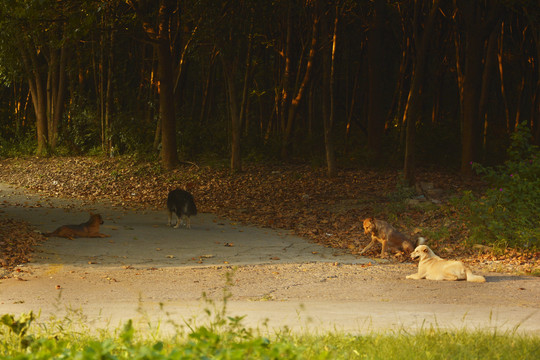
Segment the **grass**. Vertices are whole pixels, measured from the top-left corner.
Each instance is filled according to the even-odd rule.
[[[185,321],[172,335],[162,336],[157,328],[151,327],[150,331],[138,331],[131,320],[119,328],[110,330],[92,330],[67,318],[37,324],[32,313],[23,314],[18,317],[6,314],[0,319],[0,359],[513,359],[537,359],[540,349],[540,337],[511,331],[499,332],[495,330],[459,330],[425,329],[412,333],[403,330],[361,335],[350,333],[331,332],[320,334],[296,334],[284,328],[265,336],[261,331],[242,326],[243,317],[228,317],[225,304],[222,309],[215,311],[206,310],[209,319],[204,325],[194,325],[192,321]]]

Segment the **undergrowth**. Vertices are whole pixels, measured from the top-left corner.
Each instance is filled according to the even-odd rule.
[[[478,330],[472,331],[461,330],[423,329],[413,333],[402,330],[383,333],[358,334],[334,332],[319,334],[295,334],[287,329],[277,330],[272,335],[266,336],[259,330],[248,328],[242,325],[243,317],[230,317],[219,311],[206,325],[188,326],[186,331],[178,331],[174,335],[161,336],[157,333],[148,334],[138,331],[130,319],[119,329],[94,333],[71,330],[71,325],[56,323],[54,327],[32,325],[35,318],[32,313],[22,314],[18,319],[12,315],[4,315],[0,322],[0,358],[5,359],[447,359],[451,358],[468,359],[536,359],[540,346],[540,338],[532,335],[524,335],[515,331]]]
[[[531,136],[529,128],[525,125],[520,125],[512,136],[512,143],[508,150],[508,159],[503,165],[493,168],[473,163],[473,169],[487,181],[490,186],[481,196],[475,196],[470,190],[455,202],[461,208],[470,230],[470,240],[475,243],[489,244],[499,248],[512,247],[534,250],[540,248],[540,183],[540,149],[529,142]]]

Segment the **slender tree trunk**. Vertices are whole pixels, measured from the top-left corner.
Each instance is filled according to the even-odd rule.
[[[249,103],[248,91],[251,80],[254,67],[252,63],[253,39],[253,18],[251,18],[250,30],[248,35],[249,37],[247,48],[244,76],[242,95],[241,99],[240,108],[239,120],[240,126],[245,125],[245,134],[248,135],[249,127],[248,113]]]
[[[163,1],[160,7],[159,14],[159,28],[157,42],[158,52],[158,68],[159,84],[158,88],[160,103],[159,107],[160,111],[162,135],[162,146],[161,153],[162,165],[167,169],[172,169],[178,165],[178,161],[176,137],[176,119],[174,99],[174,89],[171,51],[170,53],[169,25],[168,20],[172,11],[168,1]]]
[[[480,143],[481,123],[479,110],[480,94],[480,88],[482,76],[482,65],[484,44],[481,38],[476,34],[469,33],[466,37],[464,78],[463,87],[464,96],[463,97],[463,118],[462,141],[462,157],[461,170],[463,174],[470,175],[472,171],[470,163],[477,160],[478,149],[477,148]]]
[[[479,111],[480,121],[482,121],[482,153],[486,155],[489,123],[488,125],[488,102],[493,75],[496,69],[497,49],[497,33],[493,31],[489,38],[487,47],[485,63],[482,78],[481,94],[479,101]]]
[[[422,1],[418,0],[415,4],[415,8],[414,25],[415,29],[414,34],[414,39],[416,43],[416,55],[412,77],[411,86],[405,112],[406,130],[406,142],[404,164],[404,176],[407,183],[412,186],[415,182],[415,151],[416,123],[421,119],[422,113],[422,85],[425,77],[428,53],[428,49],[436,18],[439,10],[439,0],[434,0],[427,16],[422,34],[420,34],[420,14],[422,5]]]
[[[59,63],[59,52],[55,49],[51,49],[50,51],[48,67],[47,80],[47,125],[48,143],[51,150],[54,150],[53,143],[55,135],[55,127],[53,123],[53,119],[56,111],[55,104],[56,92],[57,94]]]
[[[281,53],[284,63],[284,68],[281,83],[281,95],[276,91],[276,112],[278,119],[283,143],[285,143],[285,134],[287,130],[287,112],[289,105],[289,99],[290,95],[289,92],[291,72],[291,48],[292,26],[291,3],[289,3],[288,9],[287,20],[286,39],[284,49]],[[287,151],[282,148],[282,157]]]
[[[503,54],[504,48],[503,50],[504,28],[504,22],[501,25],[501,31],[499,39],[498,65],[499,74],[500,78],[500,88],[501,94],[503,101],[505,113],[506,125],[506,130],[508,134],[512,132],[511,123],[510,112],[509,108],[508,99],[506,92],[505,86],[503,64]]]
[[[157,27],[155,27],[154,20],[147,17],[146,9],[144,5],[139,2],[128,1],[137,13],[137,16],[142,20],[144,29],[147,35],[152,41],[157,54],[158,68],[158,82],[159,110],[161,126],[161,138],[162,142],[161,153],[161,160],[162,166],[166,169],[170,169],[175,168],[178,164],[178,158],[176,136],[176,119],[174,89],[174,79],[173,64],[171,50],[170,29],[171,17],[175,8],[175,2],[171,0],[160,0],[158,12]]]
[[[56,96],[53,100],[54,100],[54,112],[52,122],[53,126],[53,130],[52,135],[50,134],[50,141],[52,149],[56,149],[57,144],[58,140],[58,136],[59,126],[63,117],[65,108],[65,102],[67,87],[67,81],[66,72],[68,56],[68,52],[67,45],[64,45],[60,51],[60,59],[59,66],[57,87]]]
[[[42,156],[47,154],[47,101],[46,86],[39,70],[40,69],[38,56],[30,44],[26,43],[21,45],[21,53],[25,69],[27,73],[29,86],[36,118],[37,142],[36,154]]]
[[[231,160],[230,167],[233,172],[242,171],[241,158],[241,132],[242,127],[240,114],[240,110],[238,104],[238,99],[235,81],[236,68],[236,64],[228,64],[226,59],[222,58],[223,70],[226,81],[227,93],[231,123]]]
[[[319,18],[315,15],[313,22],[312,31],[311,46],[307,60],[305,72],[295,97],[293,98],[288,106],[285,129],[283,134],[281,154],[284,159],[288,158],[289,147],[293,124],[296,117],[296,113],[305,92],[306,87],[311,79],[316,50],[318,31]]]
[[[531,128],[533,132],[534,143],[537,145],[540,145],[540,73],[536,79],[536,83],[533,87],[532,91],[531,112]],[[538,17],[530,14],[527,6],[523,6],[523,10],[528,20],[528,23],[531,27],[531,31],[534,41],[536,51],[537,59],[540,59],[540,25],[538,21],[537,22]],[[536,71],[538,72],[538,68]]]
[[[460,4],[459,9],[461,10],[465,26],[464,68],[463,73],[462,94],[463,103],[462,112],[463,116],[462,135],[461,174],[466,175],[472,175],[471,163],[477,160],[481,152],[482,144],[482,123],[480,109],[481,88],[484,63],[484,54],[485,42],[499,21],[499,15],[502,8],[500,4],[496,4],[483,10],[481,3],[464,0]]]
[[[384,88],[384,77],[387,76],[384,65],[385,61],[385,49],[386,45],[384,41],[386,2],[385,0],[374,0],[374,20],[368,34],[368,62],[369,66],[368,77],[369,86],[368,117],[368,147],[375,159],[379,159],[381,153],[385,122],[386,110]]]
[[[99,93],[98,97],[100,121],[101,125],[101,133],[102,151],[106,153],[106,144],[107,130],[105,122],[105,54],[105,35],[103,32],[100,36],[99,50],[98,79],[98,89]]]
[[[114,54],[115,39],[114,36],[114,30],[110,29],[110,33],[109,50],[108,59],[107,82],[106,86],[105,103],[105,112],[104,116],[105,128],[105,150],[107,154],[112,155],[111,123],[112,114],[113,108],[113,94]]]
[[[327,174],[330,178],[336,176],[337,172],[333,139],[333,127],[335,115],[335,96],[334,92],[335,84],[335,60],[337,41],[337,37],[339,14],[339,8],[336,3],[332,40],[331,44],[330,55],[324,55],[326,66],[324,77],[325,79],[325,86],[328,90],[329,104],[329,109],[328,114],[324,114],[324,122],[323,120],[324,129],[325,149],[327,164]]]
[[[218,53],[218,51],[214,48],[212,51],[210,62],[208,68],[208,72],[206,78],[204,82],[203,89],[201,104],[200,108],[199,121],[200,124],[204,123],[208,113],[207,109],[209,106],[210,99],[212,92],[211,90],[212,88],[215,63],[215,59]]]

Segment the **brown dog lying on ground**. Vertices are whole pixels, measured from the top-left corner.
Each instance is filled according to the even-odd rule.
[[[426,245],[422,245],[417,247],[411,255],[412,259],[420,258],[420,260],[417,273],[405,277],[408,279],[421,279],[425,278],[429,280],[449,280],[453,281],[458,280],[465,280],[472,282],[484,282],[487,280],[482,276],[472,274],[472,271],[460,261],[442,259],[438,256]]]
[[[371,218],[366,218],[363,223],[365,234],[371,234],[371,242],[364,248],[360,254],[362,254],[374,245],[377,241],[382,244],[381,257],[385,257],[387,248],[395,250],[402,250],[407,253],[413,252],[414,248],[413,244],[420,245],[426,242],[424,238],[420,237],[417,242],[410,239],[405,235],[396,230],[388,223],[384,221]]]
[[[101,237],[99,238],[110,237],[106,234],[99,233],[99,228],[102,223],[103,225],[103,220],[100,214],[94,214],[90,213],[90,219],[86,222],[81,224],[75,225],[64,225],[58,228],[52,233],[44,233],[43,235],[47,237],[55,236],[59,237],[63,237],[71,239],[78,237]]]

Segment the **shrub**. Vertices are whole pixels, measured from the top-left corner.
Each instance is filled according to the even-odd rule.
[[[466,192],[460,202],[463,208],[471,232],[470,237],[474,242],[491,244],[501,247],[509,246],[534,249],[540,246],[540,227],[538,219],[540,219],[540,151],[538,147],[530,144],[530,129],[524,124],[518,126],[511,138],[511,144],[507,152],[509,158],[503,165],[493,168],[473,163],[473,169],[487,181],[490,187],[478,198],[470,192]]]

